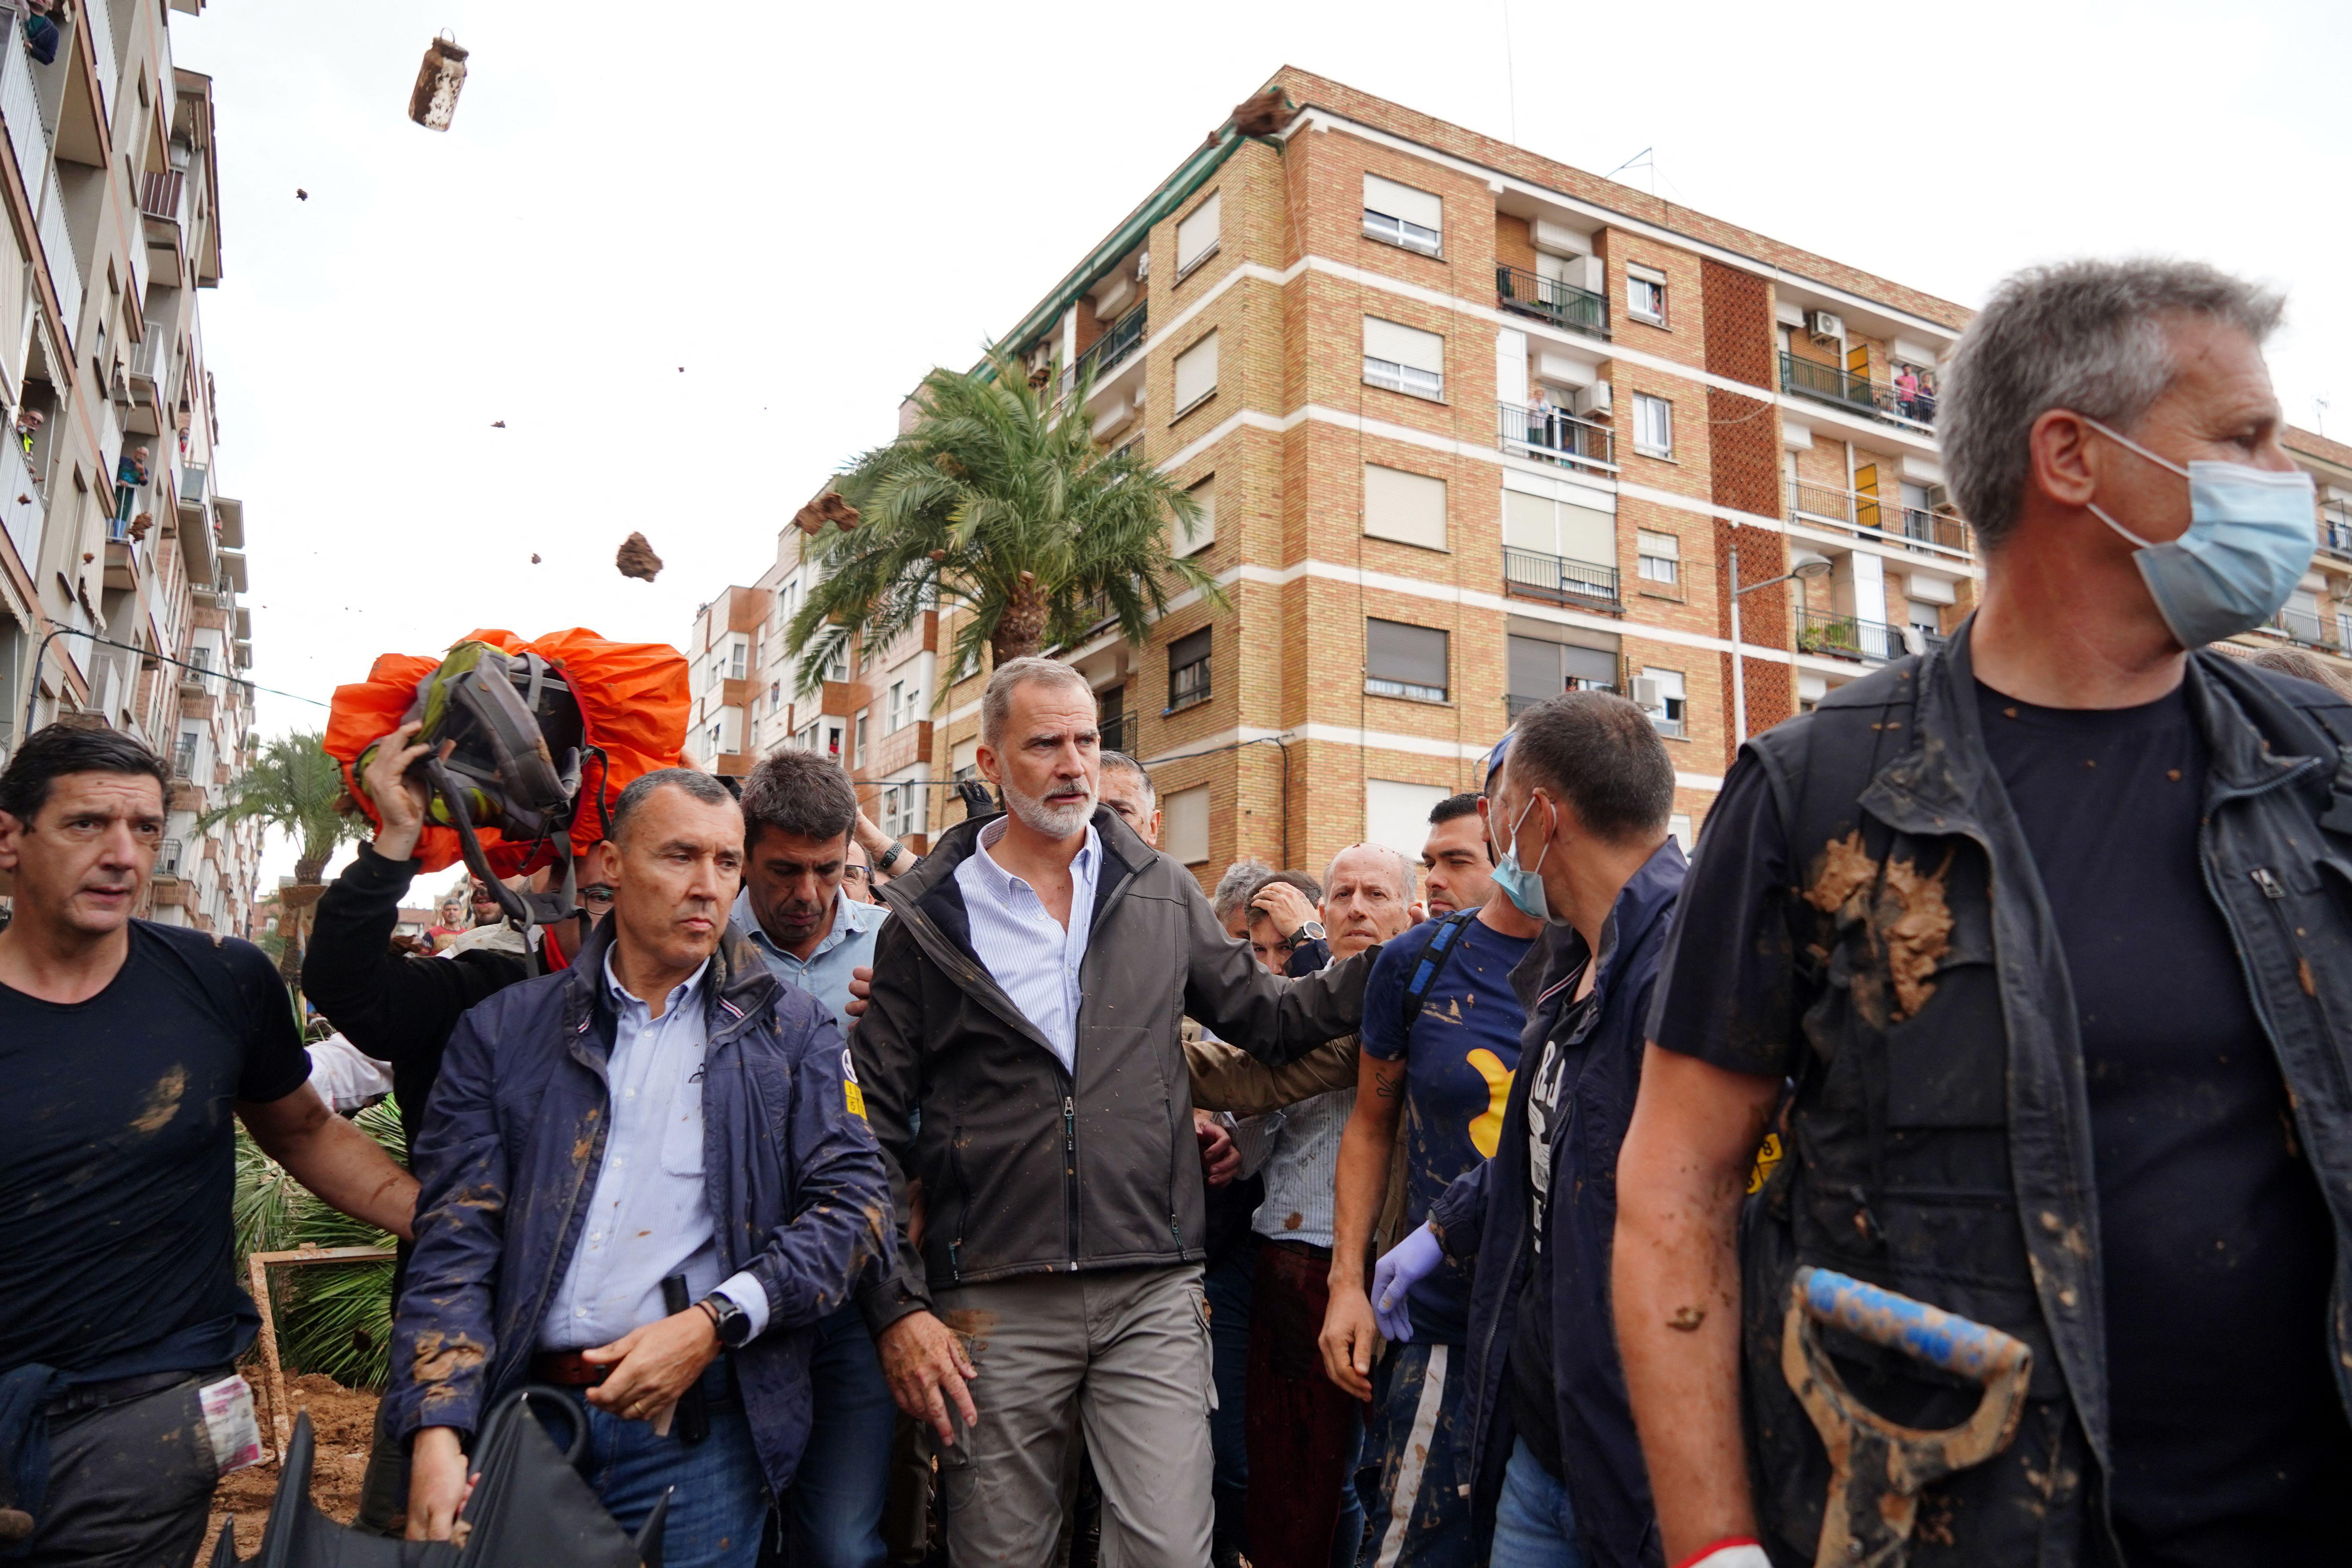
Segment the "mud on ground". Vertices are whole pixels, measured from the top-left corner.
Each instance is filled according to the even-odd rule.
[[[318,1508],[338,1521],[347,1523],[356,1516],[378,1401],[376,1394],[347,1389],[320,1374],[303,1374],[287,1379],[288,1401],[293,1412],[308,1411],[316,1440],[311,1494]],[[278,1486],[280,1468],[275,1458],[226,1476],[215,1494],[213,1518],[197,1562],[206,1562],[224,1519],[235,1517],[237,1555],[247,1559],[257,1554],[268,1510]],[[260,1412],[266,1441],[270,1441],[269,1415],[265,1407]],[[261,1380],[257,1372],[247,1372],[258,1393]],[[266,1406],[266,1394],[256,1404]]]

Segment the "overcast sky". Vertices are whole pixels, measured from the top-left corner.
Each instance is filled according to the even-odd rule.
[[[2095,5],[2063,0],[1958,5],[1397,4],[1370,0],[1143,10],[1059,4],[831,5],[737,0],[659,7],[552,0],[212,0],[203,18],[173,17],[177,63],[215,77],[226,272],[203,306],[222,412],[221,488],[245,500],[257,680],[322,700],[383,650],[433,652],[478,625],[682,642],[698,604],[763,570],[782,520],[844,458],[889,434],[898,400],[936,363],[968,363],[1277,68],[1290,63],[1600,174],[1654,149],[1622,178],[1705,212],[1970,305],[2021,263],[2083,253],[2159,252],[2205,258],[2288,288],[2290,320],[2271,357],[2292,420],[2352,435],[2352,134],[2342,84],[2352,9],[2340,4]],[[451,132],[411,125],[404,110],[424,46],[446,26],[472,56]],[[612,554],[629,531],[643,530],[668,565],[653,585],[619,578]],[[264,733],[322,722],[323,709],[264,696]]]

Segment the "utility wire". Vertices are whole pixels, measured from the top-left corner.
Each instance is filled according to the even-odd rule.
[[[100,645],[139,654],[142,658],[170,665],[256,691],[282,697],[324,708],[332,706],[328,701],[265,686],[210,667],[195,665],[132,645],[123,643],[68,626],[53,628],[39,644],[27,695],[24,728],[28,735],[32,730],[34,711],[38,699],[41,672],[47,647],[57,637],[69,635],[80,637]]]

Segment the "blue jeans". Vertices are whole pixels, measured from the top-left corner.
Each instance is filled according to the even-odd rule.
[[[685,1445],[673,1426],[670,1436],[656,1436],[648,1423],[625,1419],[577,1400],[573,1408],[587,1413],[590,1442],[583,1471],[609,1514],[633,1536],[667,1489],[672,1493],[664,1532],[663,1560],[667,1568],[754,1568],[760,1554],[767,1511],[765,1483],[747,1418],[722,1357],[704,1374],[702,1388],[721,1407],[709,1410],[708,1436],[696,1446]],[[560,1415],[550,1421],[551,1434],[560,1445],[571,1437]]]
[[[1571,1502],[1563,1482],[1545,1470],[1522,1440],[1516,1440],[1507,1468],[1496,1513],[1488,1568],[1582,1568],[1583,1560]]]
[[[881,1526],[887,1498],[897,1412],[870,1334],[857,1307],[849,1304],[820,1322],[810,1371],[813,1398],[812,1426],[807,1447],[787,1500],[786,1511],[797,1539],[796,1562],[803,1568],[880,1568],[887,1555]]]
[[[1245,1415],[1250,1332],[1250,1313],[1255,1262],[1254,1240],[1236,1243],[1204,1278],[1204,1290],[1209,1306],[1213,1381],[1219,1405],[1209,1419],[1214,1464],[1215,1543],[1219,1550],[1243,1545],[1248,1472]]]
[[[1363,1568],[1476,1568],[1466,1448],[1457,1424],[1465,1400],[1461,1347],[1414,1342],[1391,1343],[1374,1372],[1372,1399],[1365,1422],[1365,1449],[1357,1481],[1368,1526],[1360,1560]]]

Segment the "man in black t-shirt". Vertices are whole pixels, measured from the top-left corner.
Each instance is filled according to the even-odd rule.
[[[267,957],[249,943],[132,920],[163,830],[167,771],[142,744],[112,731],[50,726],[29,738],[0,775],[0,869],[11,873],[15,918],[0,934],[0,1505],[30,1517],[29,1563],[149,1566],[193,1562],[218,1474],[258,1457],[250,1394],[232,1370],[257,1331],[258,1315],[234,1277],[234,1115],[289,1173],[337,1208],[405,1237],[417,1185],[375,1142],[330,1112],[311,1089],[288,994]]]
[[[1829,1474],[1822,1446],[1780,1371],[1783,1316],[1800,1264],[1850,1273],[2004,1330],[2032,1348],[2035,1365],[2024,1418],[2002,1453],[1925,1491],[1911,1563],[2206,1564],[2336,1561],[2352,1539],[2352,1429],[2336,1369],[2352,1349],[2330,1312],[2352,1220],[2352,929],[2339,875],[2352,862],[2352,705],[2200,647],[2268,619],[2304,573],[2315,542],[2310,480],[2292,468],[2259,344],[2278,318],[2278,300],[2200,265],[2077,263],[2012,279],[1961,339],[1939,408],[1947,471],[1987,561],[1982,603],[1947,649],[1885,668],[1748,745],[1708,817],[1651,1019],[1649,1061],[1621,1163],[1615,1318],[1669,1560],[1727,1568],[1812,1557]],[[1873,1409],[1917,1427],[1957,1425],[1976,1393],[1825,1329],[1839,1373]],[[1732,1237],[1742,1191],[1776,1106],[1782,1152]]]

